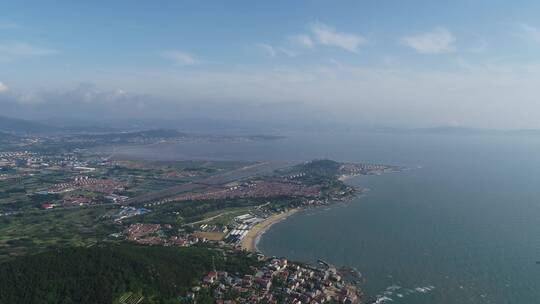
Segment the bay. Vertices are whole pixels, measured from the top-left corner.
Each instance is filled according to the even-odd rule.
[[[271,227],[261,239],[259,247],[264,253],[308,262],[323,259],[331,263],[356,267],[367,281],[362,285],[368,295],[383,297],[395,303],[540,303],[540,265],[535,262],[540,259],[540,138],[533,136],[510,136],[402,134],[355,132],[290,133],[284,140],[242,143],[190,143],[132,150],[119,152],[136,157],[167,159],[272,160],[308,160],[316,158],[330,158],[335,160],[380,163],[407,166],[410,170],[377,176],[363,176],[347,180],[352,184],[371,190],[351,203],[300,212]]]

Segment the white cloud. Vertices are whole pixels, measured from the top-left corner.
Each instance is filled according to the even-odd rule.
[[[276,49],[272,46],[267,44],[261,43],[260,43],[256,45],[258,47],[264,51],[267,55],[271,57],[274,57],[278,54],[277,53]]]
[[[48,55],[53,54],[58,52],[53,49],[46,48],[33,45],[23,42],[16,42],[0,42],[0,60],[8,61],[19,58],[24,57],[30,57]]]
[[[366,43],[366,39],[358,35],[349,33],[337,32],[334,28],[322,23],[317,22],[317,23],[310,24],[309,28],[312,34],[300,34],[289,36],[288,41],[287,48],[282,46],[263,43],[261,43],[255,45],[271,57],[275,57],[282,54],[290,57],[294,57],[300,55],[299,47],[308,48],[312,48],[318,45],[331,46],[340,48],[357,54],[359,48],[362,44]]]
[[[52,116],[61,113],[76,113],[87,115],[115,115],[119,117],[153,115],[173,118],[179,115],[188,115],[189,110],[218,118],[238,119],[269,120],[280,117],[280,111],[295,103],[305,105],[299,111],[299,117],[310,111],[324,117],[333,116],[341,121],[362,122],[368,124],[395,124],[425,126],[446,124],[458,120],[464,125],[480,127],[511,128],[540,128],[536,114],[540,109],[536,96],[540,96],[540,88],[537,83],[540,78],[540,62],[530,62],[517,65],[511,62],[463,62],[463,68],[449,71],[433,70],[396,65],[388,67],[365,67],[336,62],[331,64],[306,67],[253,68],[233,67],[225,70],[185,69],[141,70],[137,67],[119,70],[95,71],[84,75],[88,79],[100,79],[102,89],[87,87],[65,93],[25,95],[26,102],[18,92],[0,95],[0,101],[18,97],[18,103],[37,105]],[[254,109],[261,104],[269,104],[265,109],[255,113],[245,109]],[[133,93],[115,92],[115,88],[122,88]],[[7,113],[5,101],[1,107],[3,113]]]
[[[520,24],[519,23],[517,32],[514,34],[519,37],[525,40],[536,42],[540,42],[540,30],[536,27],[526,24]]]
[[[455,45],[456,39],[454,35],[448,30],[444,28],[436,28],[433,30],[428,32],[410,36],[406,36],[401,39],[402,44],[413,49],[419,53],[428,54],[448,53],[456,50]]]
[[[195,57],[190,54],[181,51],[175,50],[170,50],[161,53],[161,56],[168,59],[173,61],[175,65],[184,66],[188,66],[197,64],[198,61],[195,58]]]
[[[351,52],[357,53],[359,48],[362,44],[366,43],[366,39],[361,36],[349,33],[337,32],[334,28],[329,26],[322,23],[315,23],[310,26],[311,30],[315,36],[317,42],[322,45],[338,47]]]
[[[279,54],[283,54],[289,57],[294,57],[298,55],[298,53],[296,52],[280,46],[273,46],[268,44],[262,43],[260,43],[256,45],[256,46],[265,52],[268,56],[273,57],[277,56]]]
[[[7,92],[9,89],[6,85],[1,82],[0,83],[0,93],[5,92]]]
[[[314,42],[310,36],[303,34],[299,34],[301,35],[296,35],[289,37],[289,40],[295,44],[308,48],[312,48],[314,46]]]

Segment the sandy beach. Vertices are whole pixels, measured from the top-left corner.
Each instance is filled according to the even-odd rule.
[[[273,215],[261,222],[252,227],[242,241],[241,244],[242,249],[253,252],[256,252],[257,250],[256,246],[259,238],[269,227],[278,222],[299,211],[299,209],[291,209],[289,211]]]

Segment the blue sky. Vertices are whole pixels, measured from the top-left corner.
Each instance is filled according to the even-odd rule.
[[[272,116],[294,117],[299,113],[310,113],[311,118],[323,116],[344,120],[358,119],[368,124],[416,126],[451,125],[515,128],[540,128],[540,124],[531,113],[540,109],[535,99],[538,95],[540,36],[540,3],[527,1],[305,1],[140,1],[0,1],[0,99],[8,114],[22,116],[44,112],[49,105],[62,105],[68,115],[78,115],[77,109],[83,102],[85,107],[120,115],[161,117],[177,112],[188,113],[196,107],[199,114],[207,109],[210,116],[231,115],[235,113],[210,110],[243,107],[239,117],[268,115],[257,108],[273,109]],[[123,111],[132,104],[133,111]]]

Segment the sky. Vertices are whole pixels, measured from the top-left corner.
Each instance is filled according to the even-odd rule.
[[[197,118],[289,122],[344,122],[352,125],[413,127],[456,126],[488,128],[540,128],[536,113],[540,112],[540,1],[384,1],[45,1],[0,1],[0,115],[40,119],[55,117],[116,119],[123,118],[182,119]]]

